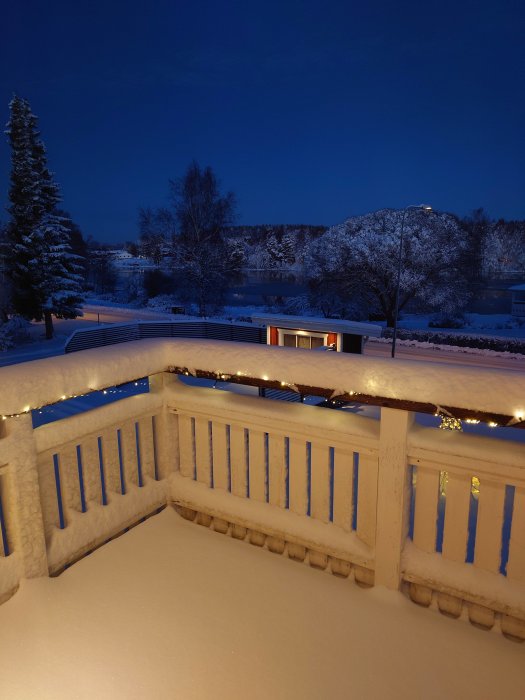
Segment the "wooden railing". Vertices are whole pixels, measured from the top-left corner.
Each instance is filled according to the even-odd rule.
[[[177,363],[188,367],[188,356],[207,357],[201,345],[181,345],[179,341],[143,341],[116,348],[103,348],[0,371],[3,390],[0,405],[0,481],[0,599],[10,596],[22,578],[55,574],[80,557],[166,505],[173,504],[183,516],[224,533],[352,579],[361,585],[381,585],[406,591],[420,605],[436,604],[446,614],[458,617],[465,609],[473,623],[489,628],[497,623],[507,635],[525,639],[525,451],[522,444],[420,427],[410,411],[381,407],[379,420],[348,413],[188,385],[164,370]],[[149,374],[150,392],[34,429],[27,410],[69,396]],[[319,362],[315,384],[329,386],[331,365],[353,372],[354,362],[377,377],[386,365],[362,358],[338,358],[329,361],[304,352],[257,348],[278,359],[289,386],[305,382],[297,361]],[[229,352],[226,343],[209,344],[209,369],[220,359],[222,370]],[[502,397],[486,402],[483,410],[506,411]],[[497,378],[503,392],[507,376],[501,371]],[[431,389],[420,400],[436,402]],[[392,367],[408,372],[409,365],[396,362]],[[417,363],[410,363],[414,371],[425,373]]]

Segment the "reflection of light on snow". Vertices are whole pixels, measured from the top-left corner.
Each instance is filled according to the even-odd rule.
[[[376,380],[374,379],[369,379],[366,384],[368,392],[372,394],[376,391],[378,385]]]

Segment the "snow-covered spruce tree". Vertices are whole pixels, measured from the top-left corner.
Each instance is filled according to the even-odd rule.
[[[6,323],[9,318],[9,301],[10,297],[9,284],[6,273],[5,260],[7,252],[7,231],[5,226],[0,222],[0,324]]]
[[[45,214],[42,221],[32,234],[32,248],[39,253],[29,261],[28,267],[33,285],[33,290],[42,311],[46,329],[46,338],[50,339],[53,335],[52,315],[65,319],[75,318],[83,313],[78,308],[82,301],[81,291],[83,280],[83,272],[79,256],[72,254],[68,236],[67,220],[55,213]]]
[[[394,323],[401,223],[403,211],[385,209],[370,214],[350,218],[342,224],[331,228],[311,245],[307,265],[313,287],[322,291],[324,286],[340,297],[343,306],[353,299],[364,301],[370,312],[381,313],[390,327]],[[457,310],[467,302],[466,286],[460,267],[461,260],[468,244],[456,218],[450,214],[410,210],[406,212],[400,283],[399,309],[403,310],[410,301],[417,300],[424,306],[448,312]]]
[[[52,315],[62,318],[74,318],[82,313],[78,308],[81,301],[81,270],[78,264],[78,257],[71,253],[69,234],[63,218],[56,211],[60,198],[59,189],[47,167],[46,150],[37,127],[37,119],[33,113],[27,100],[16,96],[10,102],[10,117],[6,131],[11,149],[11,174],[8,209],[10,216],[6,236],[5,272],[10,284],[10,303],[12,311],[29,320],[45,321],[47,339],[53,336]]]

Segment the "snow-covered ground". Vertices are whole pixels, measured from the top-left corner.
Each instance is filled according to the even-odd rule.
[[[124,323],[139,320],[147,321],[160,320],[180,320],[187,317],[149,308],[137,308],[104,301],[91,300],[84,307],[84,317],[72,320],[55,320],[55,338],[49,342],[44,339],[44,328],[42,323],[31,323],[31,342],[19,346],[0,353],[0,367],[39,358],[62,354],[66,340],[76,330],[111,323]],[[503,367],[522,370],[521,361],[525,356],[511,358],[509,353],[497,353],[492,351],[444,346],[432,346],[428,343],[420,343],[398,340],[397,355],[414,359],[428,359],[449,362],[456,364],[473,364],[480,366]],[[450,332],[455,332],[506,337],[525,338],[525,323],[521,325],[509,315],[497,314],[490,315],[468,314],[469,325]],[[261,313],[261,307],[226,307],[221,318],[231,319],[246,318],[256,313]],[[421,329],[428,329],[428,323],[431,317],[427,315],[406,315],[400,323],[400,328]],[[385,356],[389,353],[390,341],[383,341],[384,348],[379,347],[379,343],[370,341],[365,349],[365,354]],[[516,359],[517,363],[507,362],[511,359]]]
[[[509,642],[498,631],[487,632],[474,628],[465,620],[451,620],[432,609],[420,609],[400,594],[379,588],[362,589],[351,583],[182,520],[169,508],[71,567],[58,578],[24,581],[18,593],[0,608],[0,697],[15,700],[139,700],[279,699],[491,700],[498,697],[514,700],[525,698],[524,646]]]
[[[429,329],[438,332],[443,331],[449,333],[464,333],[478,335],[484,335],[515,338],[525,338],[525,319],[519,319],[508,314],[490,314],[468,313],[464,315],[466,323],[462,328],[448,329]],[[400,328],[419,330],[421,329],[426,330],[430,328],[428,324],[432,317],[431,315],[417,314],[405,314],[401,319],[399,323]]]

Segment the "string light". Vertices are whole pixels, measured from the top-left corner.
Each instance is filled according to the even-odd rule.
[[[438,429],[446,430],[455,431],[463,431],[461,420],[449,415],[440,415],[441,421]]]
[[[116,387],[114,390],[101,388],[93,389],[81,394],[62,395],[54,401],[31,408],[29,405],[25,407],[17,413],[5,414],[1,414],[0,417],[3,421],[14,418],[18,418],[22,415],[26,415],[33,411],[37,411],[42,414],[41,409],[53,407],[60,402],[78,398],[82,398],[97,392],[106,395],[119,393],[120,387]],[[135,386],[139,386],[139,382],[134,382]],[[131,382],[127,382],[124,384],[131,384]]]

